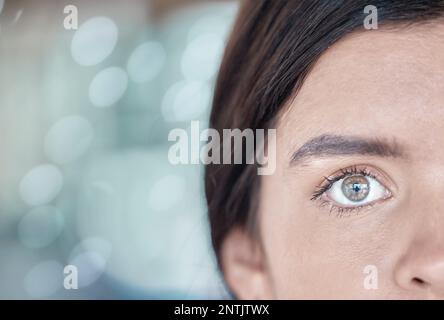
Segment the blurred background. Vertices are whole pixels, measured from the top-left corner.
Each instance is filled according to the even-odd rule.
[[[202,165],[172,165],[168,160],[168,133],[175,128],[189,129],[191,121],[198,120],[206,126],[216,76],[225,44],[239,5],[237,1],[186,0],[0,0],[0,299],[159,299],[229,298],[217,269],[211,246],[205,207]],[[78,267],[78,290],[66,290],[63,285],[65,265]],[[78,30],[65,29],[64,20],[68,15],[63,9],[72,4],[78,9]]]

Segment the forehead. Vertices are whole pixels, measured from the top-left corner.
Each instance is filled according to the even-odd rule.
[[[278,139],[287,147],[292,146],[296,147],[314,136],[326,133],[358,135],[366,137],[379,136],[390,138],[394,137],[402,143],[416,147],[419,140],[424,150],[431,149],[444,138],[444,23],[437,22],[431,24],[356,32],[342,39],[326,51],[317,62],[307,77],[300,91],[287,110],[283,113],[278,122]]]

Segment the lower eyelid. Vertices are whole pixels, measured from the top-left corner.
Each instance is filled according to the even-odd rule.
[[[370,203],[362,206],[348,207],[342,207],[334,205],[331,201],[324,200],[320,205],[321,209],[326,209],[330,215],[334,214],[338,217],[343,217],[355,215],[359,215],[363,213],[367,210],[371,208],[376,204],[374,203]]]
[[[392,196],[391,192],[388,196],[383,199],[376,200],[366,204],[356,206],[344,207],[339,206],[334,204],[332,200],[327,200],[323,199],[324,194],[323,196],[317,200],[321,200],[320,209],[324,209],[328,208],[330,214],[336,212],[337,216],[343,217],[344,216],[358,215],[363,214],[374,207],[379,205],[386,201],[391,200]]]

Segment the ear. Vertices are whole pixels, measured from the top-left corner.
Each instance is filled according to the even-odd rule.
[[[266,267],[265,258],[263,251],[260,246],[246,231],[239,228],[234,228],[226,237],[222,245],[221,254],[222,269],[226,281],[229,287],[238,299],[254,300],[257,299],[272,299],[273,297],[270,276]]]

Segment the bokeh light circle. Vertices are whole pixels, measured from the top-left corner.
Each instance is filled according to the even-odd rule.
[[[49,164],[43,164],[35,167],[28,172],[22,179],[20,183],[19,190],[22,200],[27,204],[31,206],[37,206],[46,204],[52,201],[59,193],[63,185],[63,176],[60,170],[56,166]]]
[[[33,267],[27,274],[24,279],[24,287],[26,291],[31,297],[36,298],[45,298],[49,297],[57,292],[62,287],[63,283],[63,266],[58,262],[54,260],[50,260],[48,261],[42,262]]]
[[[162,113],[165,120],[169,122],[186,121],[199,119],[207,110],[210,104],[212,93],[209,84],[205,82],[195,81],[181,81],[172,85],[167,91],[162,102]]]
[[[163,67],[165,63],[166,59],[166,55],[165,50],[161,44],[157,42],[151,41],[142,44],[135,49],[132,53],[128,61],[127,69],[129,76],[131,80],[137,83],[141,83],[146,82],[152,80],[159,74]]]
[[[167,211],[174,207],[185,194],[186,186],[186,182],[182,176],[172,175],[166,175],[155,182],[153,186],[150,190],[148,197],[148,203],[149,209],[159,212],[160,211]]]
[[[181,62],[181,69],[184,77],[189,80],[196,80],[203,81],[210,80],[216,73],[219,67],[224,45],[223,39],[218,35],[214,33],[205,33],[198,36],[188,44],[184,52]]]
[[[102,255],[97,252],[91,251],[86,251],[77,255],[71,260],[69,264],[75,266],[78,270],[78,281],[79,288],[83,288],[88,286],[92,284],[97,281],[104,272],[106,267],[106,259]]]
[[[32,209],[25,215],[21,219],[18,226],[18,236],[23,245],[29,248],[42,248],[47,246],[53,242],[59,236],[63,229],[64,221],[63,216],[57,208],[50,206],[45,206]]]
[[[106,17],[95,17],[88,20],[81,25],[74,35],[71,45],[71,53],[74,60],[79,64],[83,66],[90,66],[98,64],[107,58],[113,51],[117,42],[118,36],[118,29],[114,21]]]
[[[94,131],[92,126],[86,118],[79,116],[67,116],[56,122],[50,129],[45,138],[45,152],[48,158],[53,162],[60,164],[66,164],[76,160],[84,154],[90,146],[93,139]]]
[[[116,103],[120,99],[121,99],[127,88],[128,82],[128,77],[126,72],[122,69],[118,67],[110,67],[101,71],[95,76],[90,85],[89,90],[89,97],[92,104],[97,107],[101,108],[110,106]]]

